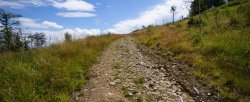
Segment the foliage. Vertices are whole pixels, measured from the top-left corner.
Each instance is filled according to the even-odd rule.
[[[28,38],[29,38],[31,42],[30,41],[31,45],[32,45],[37,48],[42,47],[46,42],[46,38],[44,33],[36,33],[34,34],[29,36]]]
[[[21,17],[21,15],[11,14],[13,13],[7,13],[2,9],[0,9],[0,25],[1,23],[0,30],[0,49],[3,50],[13,50],[11,51],[18,50],[23,45],[20,39],[20,33],[16,32],[15,33],[16,28],[14,28],[20,24],[20,22],[14,19]]]
[[[225,1],[223,0],[194,0],[191,5],[191,9],[190,14],[192,16],[194,16],[200,13],[201,12],[203,12],[214,7],[217,7],[225,3]]]
[[[24,35],[21,28],[19,28],[20,22],[16,19],[22,16],[20,15],[14,14],[5,12],[3,9],[0,9],[0,52],[9,51],[14,51],[27,50],[31,47],[37,47],[35,48],[42,47],[46,42],[46,38],[44,33],[37,33],[29,35],[28,37]]]
[[[65,41],[68,42],[72,41],[72,35],[70,33],[66,32],[64,35]]]
[[[144,77],[140,77],[134,80],[134,82],[135,84],[140,86],[141,85],[145,82],[145,78]]]

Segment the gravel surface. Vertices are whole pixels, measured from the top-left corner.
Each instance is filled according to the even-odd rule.
[[[156,64],[148,57],[144,56],[138,48],[134,41],[133,37],[126,37],[118,40],[114,42],[104,51],[102,55],[99,59],[99,63],[95,65],[91,68],[91,75],[89,80],[82,90],[73,93],[72,97],[72,101],[79,102],[194,102],[194,98],[182,90],[181,86],[174,80],[169,76],[169,72],[165,68],[161,68]]]

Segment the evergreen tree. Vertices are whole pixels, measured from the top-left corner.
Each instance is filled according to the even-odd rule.
[[[15,43],[13,44],[15,44],[14,47],[15,50],[18,50],[24,47],[24,43],[21,38],[22,34],[22,30],[20,29],[18,29],[18,32],[14,34],[14,39],[13,39]]]
[[[6,13],[3,9],[0,9],[0,20],[1,26],[0,31],[1,33],[0,37],[1,45],[3,45],[2,48],[6,50],[16,50],[15,48],[16,42],[15,42],[16,40],[15,39],[20,37],[16,37],[20,35],[15,35],[14,33],[15,27],[19,25],[21,23],[14,18],[18,18],[22,16],[10,13]]]
[[[72,35],[67,32],[66,32],[64,36],[65,37],[65,41],[68,42],[72,41]]]
[[[0,53],[3,49],[4,51],[4,43],[3,32],[0,32]]]
[[[195,16],[195,15],[199,14],[199,9],[201,13],[202,12],[203,12],[207,10],[212,8],[217,7],[225,3],[225,1],[223,0],[194,0],[191,5],[191,9],[190,14],[191,16]]]

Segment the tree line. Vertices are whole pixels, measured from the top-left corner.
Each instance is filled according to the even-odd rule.
[[[46,33],[35,32],[37,33],[24,34],[20,26],[20,21],[19,21],[16,19],[22,17],[21,15],[5,12],[4,10],[0,8],[0,52],[7,51],[12,51],[27,50],[33,48],[37,48],[45,46],[47,40],[45,34]],[[72,40],[72,35],[68,33],[67,33],[63,36],[65,36],[65,41],[69,42],[70,41]]]
[[[34,47],[39,48],[37,47],[42,47],[46,42],[46,38],[44,33],[38,33],[30,34],[29,36],[25,36],[21,28],[20,27],[20,22],[16,19],[23,16],[11,13],[8,13],[6,12],[2,9],[0,9],[0,52],[5,51],[17,51],[23,49],[27,50]]]
[[[230,2],[234,0],[194,0],[192,1],[186,0],[191,3],[191,5],[189,15],[191,17],[199,14],[200,13],[201,13],[209,9],[210,9],[221,6],[222,5],[227,2]],[[174,24],[175,20],[175,16],[177,9],[178,8],[174,5],[172,5],[170,11],[171,12],[173,16],[173,21],[172,21]],[[182,15],[182,19],[184,19],[183,17]]]
[[[224,0],[194,0],[191,4],[190,16],[194,16],[209,9],[221,6],[222,5],[227,2]],[[229,2],[233,0],[227,0]]]

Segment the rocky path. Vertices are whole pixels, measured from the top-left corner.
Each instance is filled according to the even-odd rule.
[[[148,57],[144,56],[136,46],[132,37],[125,37],[127,38],[122,38],[114,42],[104,51],[103,55],[99,59],[100,63],[96,64],[91,68],[92,72],[91,78],[82,90],[74,93],[72,101],[81,102],[194,102],[193,98],[186,93],[181,90],[181,86],[174,81],[170,80],[168,76],[168,72],[163,68],[156,67],[157,65],[152,62]]]

